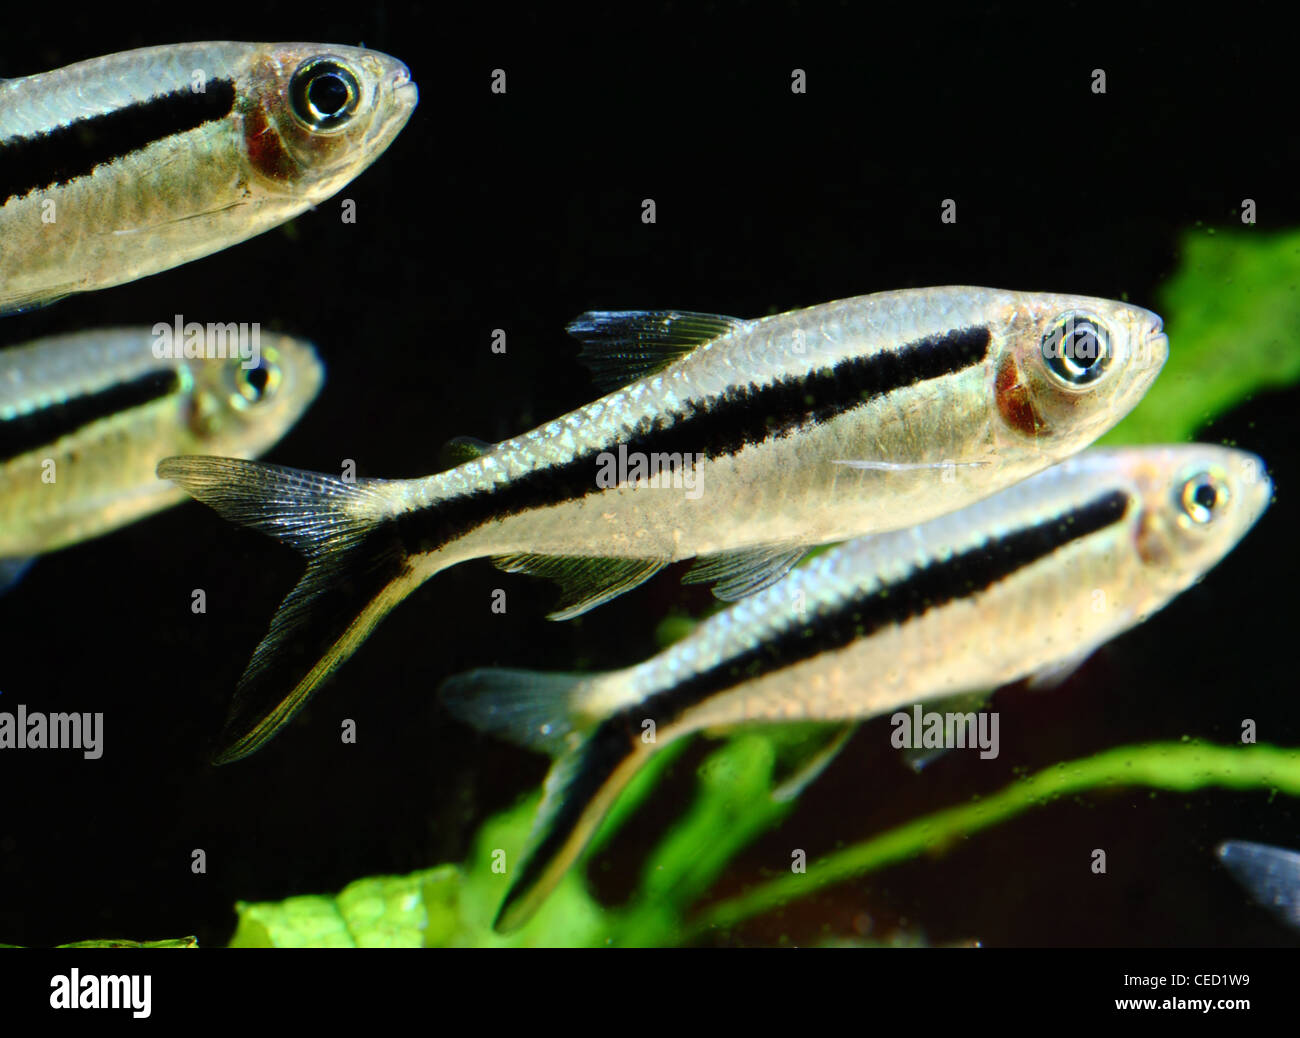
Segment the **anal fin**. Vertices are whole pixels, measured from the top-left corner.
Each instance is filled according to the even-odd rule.
[[[713,594],[722,601],[735,601],[769,587],[787,574],[808,551],[806,546],[770,545],[699,557],[683,579],[684,584],[714,583]]]
[[[29,295],[0,298],[0,317],[30,312],[49,306],[80,290],[79,286],[68,284]]]

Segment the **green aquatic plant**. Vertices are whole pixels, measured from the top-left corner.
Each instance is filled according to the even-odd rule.
[[[910,858],[986,828],[1062,794],[1119,786],[1185,791],[1210,786],[1265,789],[1300,796],[1300,751],[1258,747],[1231,748],[1182,744],[1123,747],[1043,771],[982,800],[942,810],[810,863],[805,873],[780,877],[692,916],[692,910],[734,854],[786,816],[791,805],[773,801],[774,766],[783,738],[768,731],[741,734],[706,759],[692,806],[647,859],[639,888],[625,907],[603,910],[591,897],[576,867],[529,925],[508,938],[493,934],[489,923],[507,885],[508,867],[521,850],[538,798],[534,796],[484,824],[469,863],[398,878],[404,889],[437,894],[437,906],[419,944],[672,945],[723,929],[834,884]],[[1153,306],[1164,316],[1172,350],[1164,370],[1139,407],[1101,442],[1112,445],[1187,441],[1210,420],[1256,392],[1300,381],[1300,353],[1290,339],[1300,322],[1300,232],[1194,230],[1181,240],[1181,266],[1159,292]],[[619,801],[590,850],[590,858],[633,815],[681,747],[657,756]],[[240,939],[247,939],[253,918],[275,920],[264,943],[290,943],[311,938],[275,913],[283,906],[241,905]],[[676,614],[657,631],[661,646],[689,630],[690,619]],[[315,905],[323,914],[334,899],[290,899]],[[329,913],[346,916],[346,909],[330,905]],[[453,903],[456,924],[446,922]]]
[[[1300,797],[1300,750],[1267,746],[1226,747],[1190,742],[1156,743],[1115,748],[1087,758],[1050,767],[981,799],[928,815],[808,864],[807,873],[782,877],[760,885],[744,895],[709,908],[687,930],[694,936],[716,927],[727,927],[832,885],[925,853],[934,853],[961,839],[1065,795],[1121,787],[1144,787],[1181,793],[1211,787],[1239,790],[1265,790]]]
[[[793,804],[773,799],[778,763],[789,735],[772,729],[739,734],[705,759],[692,803],[647,858],[638,887],[626,904],[608,909],[591,897],[582,866],[571,870],[527,927],[504,937],[489,927],[528,835],[539,797],[536,793],[483,824],[465,864],[446,864],[413,874],[359,879],[334,896],[303,896],[280,902],[240,903],[233,946],[669,946],[700,939],[841,882],[944,847],[1064,795],[1125,787],[1182,792],[1211,787],[1300,795],[1300,750],[1173,743],[1122,747],[1046,769],[972,803],[946,808],[809,863],[807,870],[764,882],[737,897],[699,909],[700,902],[733,856],[788,815]],[[1138,408],[1101,442],[1111,445],[1187,441],[1205,423],[1259,391],[1300,381],[1300,352],[1290,340],[1300,321],[1300,232],[1195,231],[1183,237],[1181,266],[1153,301],[1170,334],[1171,355],[1160,377]],[[602,825],[586,857],[598,855],[679,759],[686,742],[668,746],[635,778]],[[674,613],[656,631],[660,646],[688,631],[691,619]],[[78,946],[195,946],[192,937],[173,942],[84,942]]]
[[[806,870],[766,881],[743,894],[694,912],[697,903],[734,855],[785,817],[792,805],[772,799],[779,740],[749,732],[724,744],[700,765],[698,795],[680,823],[659,844],[647,860],[638,889],[626,905],[605,910],[588,893],[580,868],[572,870],[531,922],[514,935],[498,936],[489,926],[508,878],[492,864],[522,843],[536,805],[533,797],[487,822],[466,865],[448,865],[407,876],[359,879],[336,897],[295,897],[279,903],[241,904],[233,946],[668,946],[696,940],[830,887],[925,853],[935,854],[965,838],[1066,795],[1126,788],[1187,792],[1208,788],[1266,791],[1300,797],[1300,750],[1265,746],[1226,747],[1193,742],[1157,743],[1121,747],[1044,769],[979,800],[938,811],[808,863]]]
[[[1296,330],[1300,325],[1300,232],[1216,231],[1197,230],[1186,234],[1180,244],[1181,266],[1159,290],[1154,308],[1163,315],[1170,344],[1169,357],[1158,379],[1131,414],[1099,442],[1104,445],[1183,442],[1192,439],[1201,426],[1258,391],[1290,385],[1300,379],[1300,351],[1296,343]]]
[[[66,949],[115,948],[198,948],[197,938],[193,936],[182,937],[182,938],[147,941],[136,941],[125,939],[108,939],[86,940],[59,945],[55,947]],[[0,944],[0,948],[21,948],[17,945]]]

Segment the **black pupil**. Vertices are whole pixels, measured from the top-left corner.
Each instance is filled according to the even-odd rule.
[[[1206,482],[1198,486],[1194,492],[1193,499],[1198,506],[1208,511],[1212,511],[1217,502],[1217,493],[1214,487]]]
[[[313,79],[308,88],[308,99],[313,108],[323,116],[334,116],[346,107],[349,96],[348,86],[336,72],[323,72]]]
[[[264,366],[260,366],[247,371],[246,376],[246,381],[252,388],[259,399],[262,396],[268,383],[269,375],[267,370]]]

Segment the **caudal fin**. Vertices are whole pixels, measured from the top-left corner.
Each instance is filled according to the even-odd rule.
[[[397,531],[382,480],[345,481],[336,477],[239,459],[187,456],[164,459],[157,467],[158,477],[170,480],[229,520],[258,530],[296,548],[308,558],[307,571],[279,607],[239,681],[216,764],[244,758],[262,746],[301,709],[318,685],[358,647],[380,620],[412,589],[411,567]]]
[[[492,926],[500,933],[510,932],[526,924],[584,849],[618,796],[652,750],[622,723],[619,715],[601,721],[583,714],[584,694],[601,675],[554,674],[489,668],[472,671],[447,680],[439,693],[449,712],[477,729],[556,757],[544,785],[543,797],[521,862]]]

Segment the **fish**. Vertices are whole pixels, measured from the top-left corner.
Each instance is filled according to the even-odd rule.
[[[1253,842],[1231,840],[1222,842],[1217,849],[1217,855],[1236,881],[1252,894],[1255,900],[1292,929],[1300,930],[1300,852]]]
[[[472,670],[444,681],[439,694],[449,713],[474,728],[554,757],[530,839],[494,923],[504,933],[523,926],[578,857],[627,783],[654,754],[690,733],[756,724],[828,723],[833,751],[852,725],[916,703],[946,701],[1040,674],[1056,679],[1107,641],[1143,622],[1216,565],[1257,521],[1271,501],[1272,487],[1260,458],[1237,449],[1196,444],[1087,451],[962,510],[914,527],[857,539],[821,554],[780,583],[703,621],[687,636],[640,664],[612,672],[559,674],[497,668]],[[827,765],[823,756],[812,759],[809,778]]]
[[[555,579],[563,595],[551,619],[570,619],[639,585],[672,562],[697,558],[686,581],[711,584],[724,601],[753,593],[781,578],[813,546],[914,523],[974,501],[1075,453],[1113,425],[1137,403],[1164,363],[1168,347],[1159,316],[1135,306],[1086,297],[949,287],[872,294],[754,320],[678,311],[595,311],[569,323],[604,397],[526,434],[494,445],[459,438],[451,452],[462,463],[423,479],[355,479],[217,458],[165,460],[157,471],[226,518],[274,536],[308,556],[308,569],[278,610],[239,682],[217,763],[240,759],[264,744],[393,607],[437,571],[474,558],[489,557],[500,569]],[[845,466],[845,461],[889,463],[883,467]]]
[[[312,343],[281,333],[244,337],[241,350],[226,325],[194,326],[192,340],[183,344],[159,333],[170,326],[112,328],[52,337],[0,350],[0,568],[13,582],[34,557],[94,538],[185,500],[185,494],[155,477],[157,461],[176,452],[213,450],[252,458],[271,448],[298,420],[319,393],[325,372]]]
[[[35,308],[69,295],[127,283],[220,251],[279,225],[338,192],[383,153],[405,125],[417,104],[418,91],[406,66],[388,55],[360,48],[304,43],[207,42],[151,47],[90,59],[53,71],[0,82],[0,315]]]

